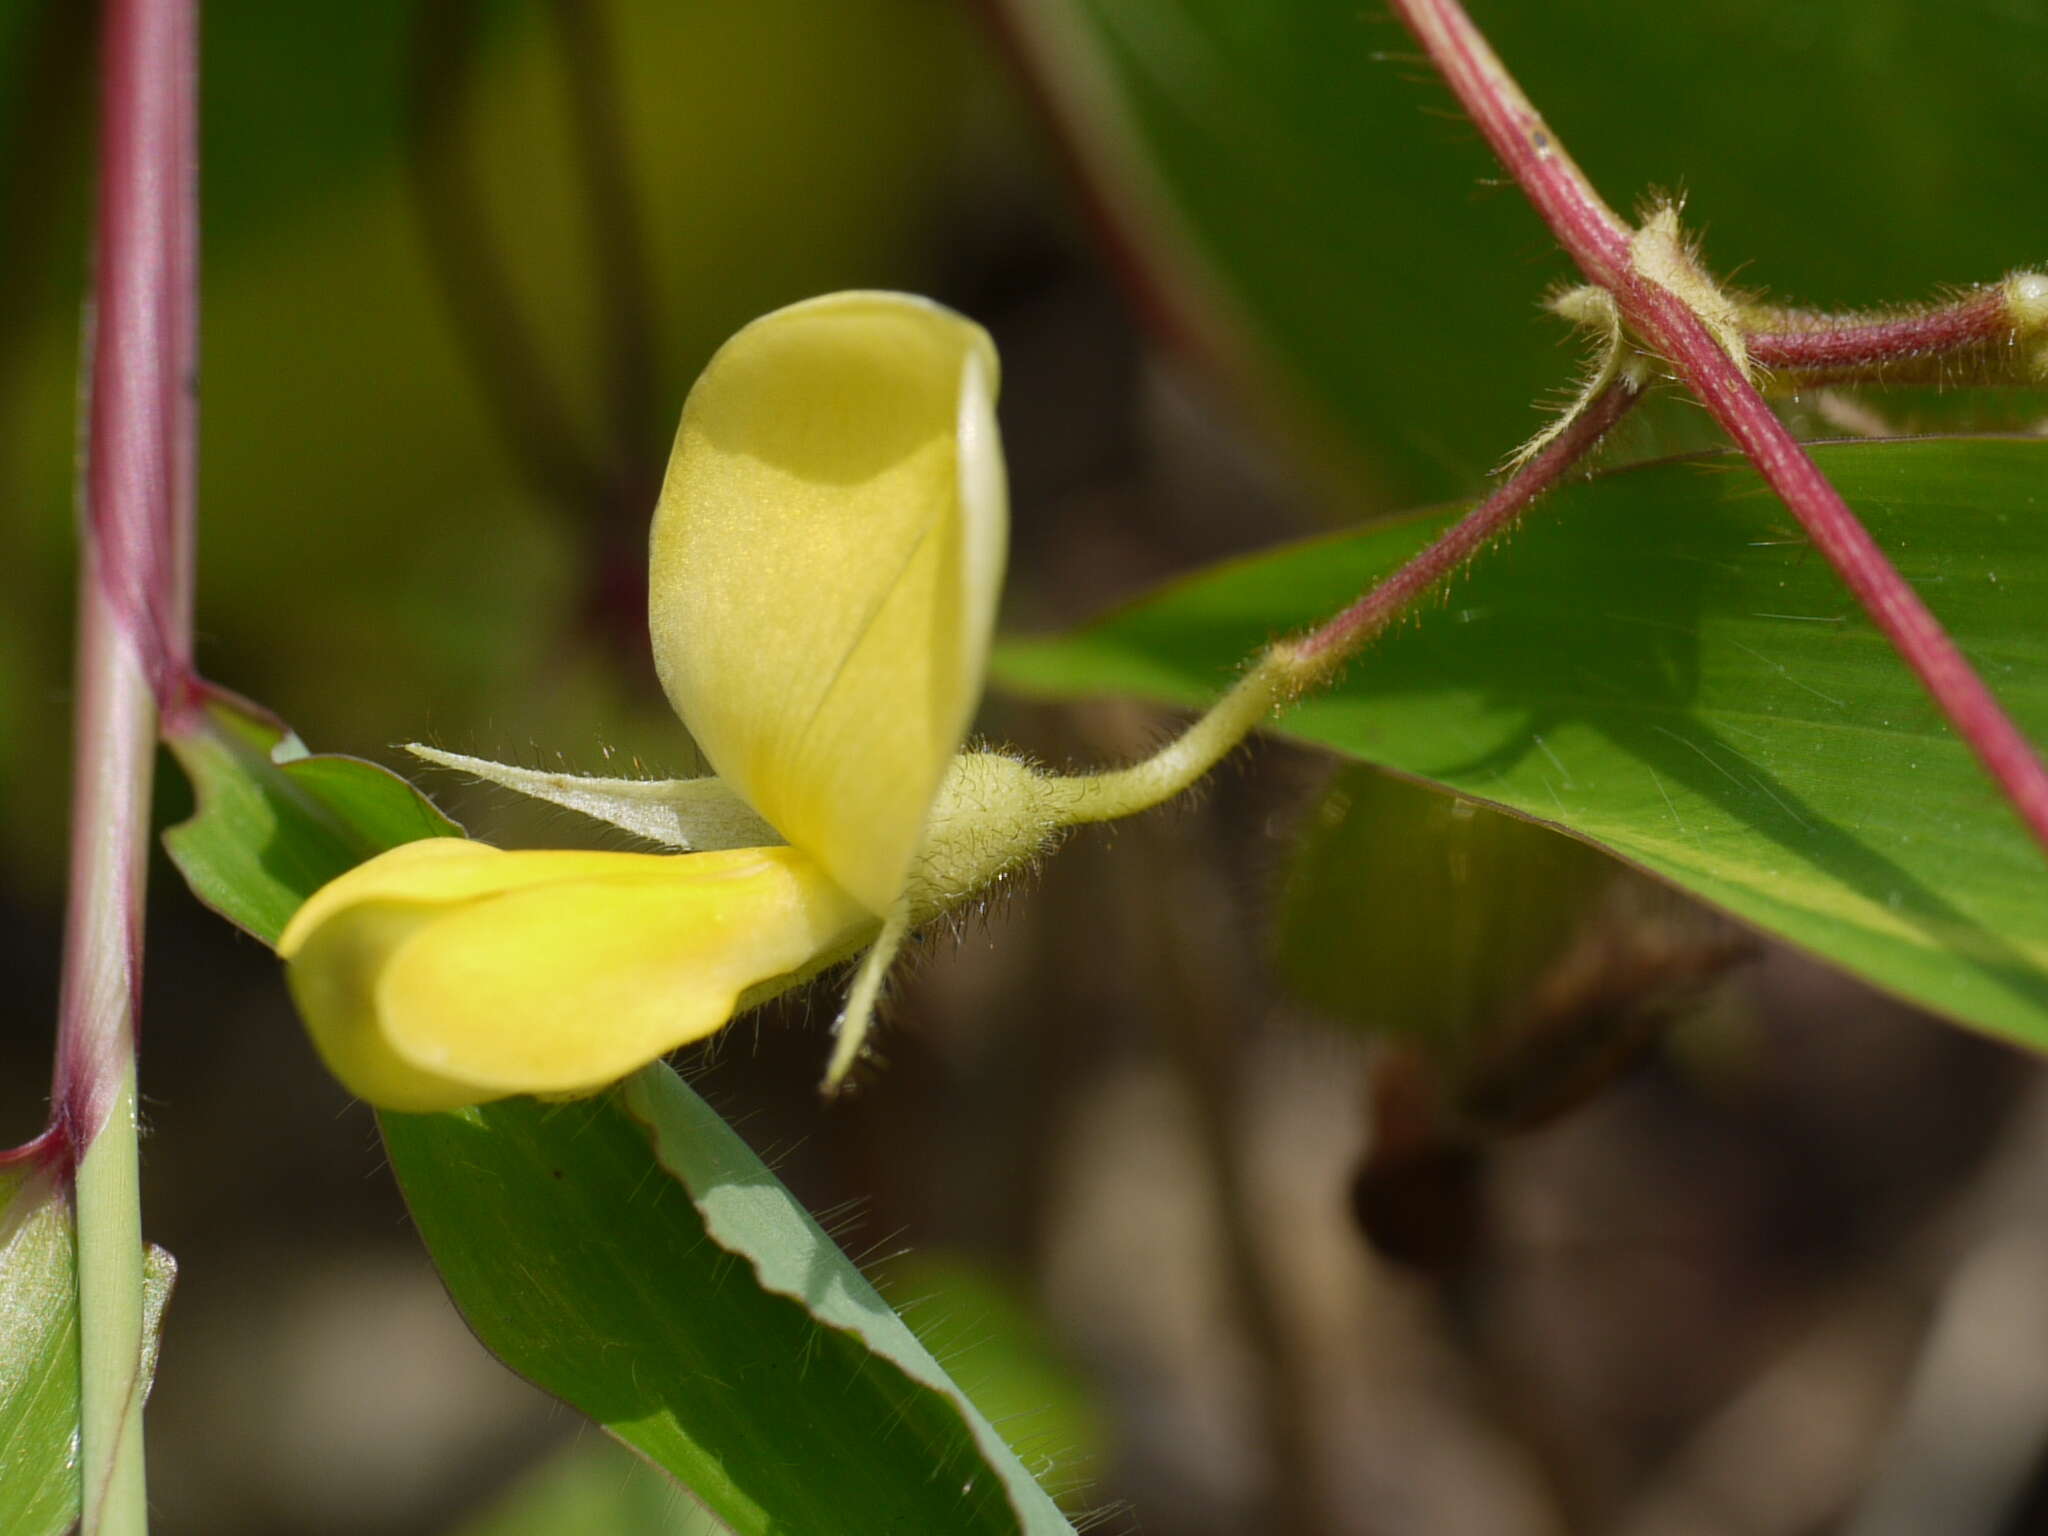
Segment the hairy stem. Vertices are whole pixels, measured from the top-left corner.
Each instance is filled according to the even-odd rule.
[[[1177,738],[1146,759],[1128,767],[1050,781],[1058,786],[1057,822],[1064,827],[1118,820],[1157,807],[1191,788],[1270,716],[1276,707],[1300,690],[1294,678],[1296,664],[1291,650],[1283,645],[1268,652],[1239,681]]]
[[[1056,803],[1048,810],[1052,824],[1070,826],[1120,819],[1160,805],[1191,787],[1285,702],[1322,683],[1422,595],[1467,563],[1588,453],[1641,397],[1635,371],[1625,368],[1572,414],[1548,442],[1458,523],[1351,606],[1308,635],[1274,644],[1214,705],[1178,737],[1150,757],[1128,767],[1046,782],[1057,785]]]
[[[1734,363],[1715,345],[1699,322],[1672,294],[1646,305],[1645,330],[1678,365],[1681,375],[1797,518],[2000,787],[2042,848],[2048,851],[2048,773],[2030,745],[1925,604],[1899,574],[1839,494]]]
[[[1543,120],[1456,0],[1392,0],[1392,10],[1420,41],[1470,117],[1590,283],[1617,293],[1632,275],[1631,227],[1610,209]]]
[[[1468,562],[1578,463],[1641,398],[1640,385],[1625,372],[1586,404],[1549,443],[1444,534],[1348,608],[1295,644],[1301,661],[1334,664],[1350,656],[1382,632],[1412,602]]]
[[[1953,302],[1907,313],[1864,316],[1758,309],[1746,314],[1749,359],[1762,368],[1796,374],[1804,382],[1895,379],[1903,366],[2011,341],[2015,330],[2006,288],[2002,284],[1978,289]]]
[[[1395,11],[1417,36],[1489,143],[1590,282],[1611,292],[1630,331],[1665,358],[1758,468],[1985,766],[2043,849],[2048,851],[2048,771],[1932,615],[1881,552],[1852,512],[1760,396],[1720,329],[1707,323],[1695,304],[1637,266],[1633,232],[1609,210],[1536,113],[1456,0],[1392,0]]]

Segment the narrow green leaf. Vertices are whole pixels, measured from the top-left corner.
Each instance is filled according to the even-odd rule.
[[[389,1158],[443,1279],[480,1339],[512,1367],[579,1408],[682,1480],[737,1532],[1065,1532],[1071,1529],[1015,1457],[846,1259],[727,1127],[660,1065],[636,1080],[637,1121],[620,1093],[558,1106],[519,1098],[452,1115],[381,1116]],[[367,763],[310,756],[280,723],[248,704],[220,695],[172,741],[199,794],[200,813],[167,836],[182,873],[209,904],[269,941],[318,885],[379,850],[421,836],[460,834],[409,786]]]
[[[664,1066],[655,1065],[619,1093],[557,1106],[518,1098],[455,1114],[381,1116],[387,1147],[417,1223],[456,1302],[479,1337],[516,1371],[578,1406],[675,1475],[737,1533],[1068,1532],[1066,1521],[853,1267],[737,1137]],[[650,1164],[650,1127],[669,1175]]]
[[[0,1530],[11,1536],[63,1536],[79,1519],[79,1341],[72,1213],[68,1199],[48,1173],[23,1165],[0,1169]],[[144,1260],[144,1387],[153,1379],[162,1314],[175,1274],[175,1263],[162,1249],[151,1247]]]
[[[463,832],[406,781],[370,762],[338,755],[310,755],[289,728],[267,712],[222,690],[210,689],[202,707],[167,725],[164,738],[191,782],[198,806],[193,816],[163,833],[167,850],[195,894],[214,910],[268,944],[274,942],[293,912],[319,886],[385,848],[429,836],[460,836]]]
[[[1281,730],[1510,808],[1597,843],[1748,921],[1961,1023],[2048,1049],[2048,868],[2007,805],[1774,498],[1739,459],[1717,456],[1642,467],[1564,490],[1439,601],[1352,666],[1342,684],[1292,710]],[[1818,446],[1815,454],[2034,741],[2048,736],[2048,441],[1962,439]],[[1126,690],[1184,704],[1204,701],[1268,638],[1316,622],[1394,568],[1450,520],[1442,511],[1234,562],[1187,580],[1068,638],[1009,644],[996,669],[1012,685],[1054,695]]]
[[[1069,1527],[1006,1442],[913,1333],[737,1134],[666,1066],[659,1063],[628,1081],[624,1089],[625,1108],[649,1131],[659,1163],[691,1193],[713,1242],[748,1261],[763,1289],[801,1302],[816,1323],[857,1338],[874,1357],[953,1405],[984,1460],[1002,1484],[1022,1530],[1064,1532]],[[961,1488],[962,1502],[982,1474],[975,1469]],[[927,1463],[936,1477],[941,1462]]]

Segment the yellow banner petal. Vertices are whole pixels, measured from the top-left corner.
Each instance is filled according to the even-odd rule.
[[[650,624],[657,666],[668,695],[720,777],[874,912],[885,913],[901,892],[939,782],[968,729],[981,689],[1008,534],[1006,492],[993,408],[998,367],[982,329],[929,301],[883,292],[819,298],[769,315],[742,330],[714,357],[687,402],[651,535]]]
[[[805,856],[785,847],[681,855],[500,851],[481,844],[433,839],[453,853],[414,843],[381,856],[323,889],[281,940],[296,1001],[327,1066],[351,1090],[380,1107],[412,1111],[448,1109],[518,1093],[569,1094],[594,1090],[726,1023],[745,989],[850,947],[876,921]]]

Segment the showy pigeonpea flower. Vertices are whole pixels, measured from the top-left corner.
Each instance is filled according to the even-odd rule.
[[[688,397],[654,522],[650,550],[650,627],[659,679],[716,777],[660,782],[551,775],[423,748],[418,755],[598,818],[677,852],[506,851],[454,838],[409,843],[374,858],[316,891],[279,938],[292,992],[322,1057],[345,1086],[383,1108],[446,1110],[517,1093],[568,1095],[592,1091],[725,1024],[736,1011],[862,952],[826,1077],[835,1086],[856,1058],[885,973],[907,932],[1035,859],[1063,826],[1140,810],[1185,786],[1272,706],[1275,688],[1258,670],[1185,738],[1136,768],[1076,780],[1044,775],[1005,755],[961,749],[981,692],[1006,550],[1007,492],[995,419],[997,356],[981,328],[929,301],[886,293],[843,293],[796,304],[746,326],[717,353]]]

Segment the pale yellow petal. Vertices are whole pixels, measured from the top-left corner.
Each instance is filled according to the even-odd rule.
[[[993,413],[996,367],[992,346],[979,327],[929,302],[890,293],[836,294],[777,312],[740,331],[711,362],[687,402],[651,537],[650,624],[657,666],[670,698],[719,776],[878,915],[900,894],[939,782],[968,728],[981,688],[1007,536],[1006,495]]]
[[[472,861],[415,855],[416,890],[388,869],[339,899],[297,940],[289,971],[294,996],[329,1069],[351,1090],[381,1107],[414,1111],[448,1109],[517,1093],[569,1094],[593,1090],[726,1023],[742,991],[851,944],[876,921],[801,854],[784,847],[684,855],[509,853]],[[494,888],[449,877],[464,862],[505,876]]]
[[[443,904],[526,885],[615,872],[620,862],[665,856],[591,851],[510,851],[461,837],[419,839],[388,850],[344,873],[315,892],[296,912],[277,940],[277,953],[289,961],[311,931],[348,906],[383,899]]]

